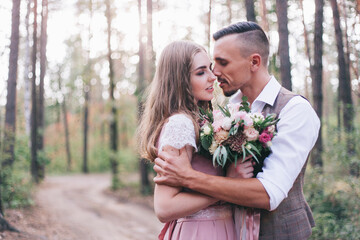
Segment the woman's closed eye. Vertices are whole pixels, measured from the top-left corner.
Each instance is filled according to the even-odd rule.
[[[207,72],[205,71],[213,72],[213,66],[211,63],[208,68],[206,67],[202,67],[201,70],[200,68],[198,72],[196,72],[196,75],[199,76],[203,75]]]

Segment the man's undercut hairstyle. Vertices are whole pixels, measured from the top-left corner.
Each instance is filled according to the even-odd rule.
[[[247,57],[254,53],[258,53],[261,57],[264,66],[267,66],[268,62],[269,52],[269,42],[267,37],[265,33],[261,27],[257,24],[253,22],[238,22],[222,29],[221,29],[213,34],[214,41],[216,41],[225,36],[236,34],[238,35],[237,39],[239,40],[240,45],[240,53],[243,57]]]

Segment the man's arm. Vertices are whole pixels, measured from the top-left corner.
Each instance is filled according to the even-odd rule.
[[[244,206],[268,209],[270,208],[269,197],[262,184],[260,181],[254,178],[243,179],[237,178],[224,177],[209,175],[192,169],[190,162],[186,154],[181,154],[177,157],[173,157],[166,153],[161,153],[155,162],[154,170],[159,174],[154,179],[155,183],[176,186],[183,186],[224,201],[233,203]]]

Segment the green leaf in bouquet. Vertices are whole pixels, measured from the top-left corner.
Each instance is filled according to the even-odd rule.
[[[249,142],[247,143],[251,148],[253,150],[260,156],[261,154],[258,148],[253,144]]]
[[[219,165],[223,167],[225,166],[227,159],[228,154],[226,148],[224,146],[220,146],[220,153],[217,159]]]
[[[219,108],[224,115],[224,116],[229,117],[231,117],[231,114],[227,106],[223,107],[222,108],[219,104],[218,106]]]
[[[237,133],[238,128],[235,126],[233,126],[229,131],[229,136],[234,135]]]
[[[239,154],[235,153],[234,158],[235,167],[237,165],[238,155]]]
[[[199,116],[201,120],[206,120],[210,122],[213,122],[213,114],[211,110],[206,110],[200,107],[199,108],[199,112],[200,112]]]
[[[218,163],[218,158],[220,153],[221,147],[220,145],[215,151],[213,155],[213,165],[215,168],[216,164],[215,164],[217,160]]]
[[[218,165],[222,166],[221,158],[221,154],[219,153],[216,159]]]
[[[241,106],[239,107],[239,111],[244,111],[248,113],[250,112],[250,106],[248,100],[249,99],[245,96],[243,96],[242,99]]]
[[[233,161],[235,157],[236,153],[236,152],[231,151],[231,150],[229,145],[226,145],[224,146],[228,154],[228,159],[231,161]]]
[[[243,159],[242,161],[243,163],[246,157],[245,143],[244,145],[243,143],[241,147],[242,147]]]
[[[258,159],[254,153],[249,149],[246,149],[246,151],[252,155],[258,164],[259,163],[260,163]]]
[[[212,143],[212,139],[213,137],[211,135],[208,135],[200,137],[201,144],[204,149],[208,150],[210,147]]]

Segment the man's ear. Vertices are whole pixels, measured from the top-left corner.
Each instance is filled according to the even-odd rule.
[[[260,68],[262,59],[261,60],[261,56],[258,54],[252,54],[251,57],[251,71],[256,71]]]

